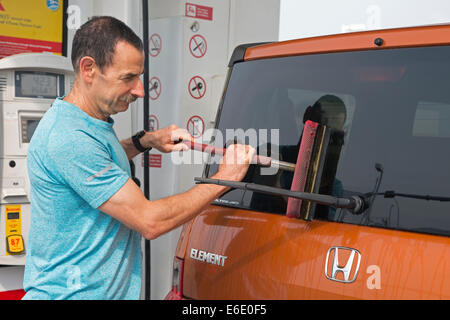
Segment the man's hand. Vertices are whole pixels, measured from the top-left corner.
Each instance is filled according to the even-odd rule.
[[[160,152],[167,153],[175,151],[186,151],[190,149],[187,145],[180,143],[176,143],[182,140],[193,141],[192,136],[186,131],[173,124],[168,127],[156,131],[150,132],[146,132],[146,135],[141,138],[141,144],[152,147],[160,151]]]
[[[241,181],[244,177],[247,172],[248,168],[250,164],[254,158],[256,151],[253,147],[246,145],[237,144],[233,144],[228,147],[219,165],[218,172],[211,178],[218,179],[237,181]]]

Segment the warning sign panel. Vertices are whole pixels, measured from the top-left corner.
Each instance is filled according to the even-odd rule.
[[[161,168],[162,166],[162,155],[160,154],[149,154],[149,167],[154,168]],[[144,167],[144,154],[142,154],[141,157],[141,166]]]
[[[152,77],[149,81],[149,91],[150,99],[154,100],[158,99],[161,93],[161,90],[162,88],[160,79],[156,77]]]
[[[151,35],[149,41],[149,54],[153,57],[154,57],[158,56],[161,51],[162,45],[162,41],[160,35],[156,33],[155,33]]]
[[[198,138],[202,136],[204,132],[205,128],[205,125],[203,120],[200,116],[194,115],[196,116],[192,116],[188,121],[187,126],[188,133],[189,132],[193,138]]]
[[[150,132],[154,131],[159,130],[159,122],[158,118],[154,115],[149,115],[149,130]]]
[[[206,91],[206,83],[204,79],[199,76],[195,76],[190,79],[188,86],[188,90],[191,96],[196,99],[200,99],[205,95]]]
[[[201,35],[195,35],[190,39],[189,46],[190,52],[195,58],[199,58],[203,57],[206,53],[207,49],[207,43],[205,38]]]
[[[160,154],[150,154],[149,157],[149,166],[153,168],[161,168],[162,166],[162,155]]]
[[[199,5],[190,3],[186,3],[185,8],[185,16],[199,19],[203,19],[212,21],[213,19],[213,9],[212,7],[204,6]]]

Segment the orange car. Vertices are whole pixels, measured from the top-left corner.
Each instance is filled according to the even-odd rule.
[[[241,129],[248,141],[251,132],[258,132],[257,153],[296,165],[296,170],[271,170],[252,164],[242,183],[232,184],[233,188],[183,227],[174,260],[173,287],[165,299],[450,299],[450,25],[419,27],[352,33],[256,45],[246,45],[236,48],[229,65],[229,74],[216,119],[216,129],[225,137],[228,129]],[[207,179],[217,171],[217,164],[209,162],[199,183],[228,183]],[[307,140],[310,128],[315,129],[312,141]],[[293,213],[287,208],[296,200]]]

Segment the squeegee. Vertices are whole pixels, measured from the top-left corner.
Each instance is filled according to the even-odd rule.
[[[368,208],[369,203],[366,196],[362,196],[356,195],[348,197],[337,197],[326,194],[319,194],[320,180],[326,156],[326,152],[327,146],[330,142],[330,135],[332,131],[323,126],[318,123],[308,120],[304,126],[296,164],[288,163],[280,161],[280,169],[284,165],[286,169],[294,172],[293,178],[290,190],[252,183],[235,181],[222,180],[199,177],[193,178],[197,183],[216,184],[238,189],[288,197],[286,216],[293,218],[300,218],[308,221],[312,220],[312,207],[311,203],[335,207],[336,208],[345,208],[349,210],[354,214],[360,214]],[[183,141],[186,145],[192,149],[213,154],[223,154],[225,149],[203,144],[193,142]],[[275,164],[275,160],[268,157],[256,156],[256,162],[264,165]]]

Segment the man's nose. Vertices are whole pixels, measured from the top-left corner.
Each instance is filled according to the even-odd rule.
[[[131,94],[132,94],[140,98],[143,98],[145,96],[145,92],[143,84],[140,78],[131,92]]]

